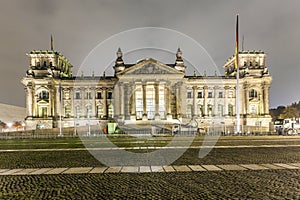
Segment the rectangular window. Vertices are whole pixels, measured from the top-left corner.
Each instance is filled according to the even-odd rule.
[[[40,94],[40,99],[46,100],[49,99],[49,93],[46,91],[42,91]]]
[[[92,99],[91,94],[90,90],[89,92],[88,90],[85,94],[85,99]]]
[[[108,92],[107,95],[107,99],[112,99],[112,92]]]
[[[76,92],[75,95],[75,99],[81,99],[81,97],[80,92]]]
[[[256,106],[254,105],[250,105],[250,113],[252,114],[256,114]]]
[[[65,117],[68,118],[70,117],[71,111],[71,106],[67,105],[66,107],[65,105]]]
[[[76,106],[75,109],[75,117],[78,118],[82,116],[82,110],[80,106]]]
[[[228,107],[228,114],[229,116],[233,116],[233,105],[229,104]]]
[[[212,92],[208,92],[208,98],[213,98]]]
[[[188,92],[187,94],[187,98],[192,98],[192,92]]]
[[[67,90],[64,94],[64,98],[67,99],[69,99],[70,95],[70,94]]]
[[[202,92],[198,92],[198,94],[197,98],[203,98]]]
[[[97,99],[102,99],[102,93],[101,92],[97,92]]]
[[[219,92],[219,98],[223,98],[223,92]]]

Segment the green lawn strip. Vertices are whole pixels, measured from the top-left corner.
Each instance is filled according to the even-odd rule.
[[[263,147],[259,148],[219,148],[213,149],[203,158],[199,158],[199,149],[189,149],[179,158],[172,165],[204,165],[202,164],[208,165],[213,164],[211,165],[226,164],[252,164],[275,163],[287,163],[300,162],[300,147],[266,148]]]
[[[162,147],[168,145],[171,141],[177,146],[182,146],[186,141],[191,139],[191,137],[181,136],[175,139],[180,141],[174,142],[174,137],[147,137],[119,136],[112,136],[107,136],[106,140],[100,137],[99,138],[95,137],[87,138],[88,137],[78,138],[69,138],[47,139],[37,139],[15,140],[0,140],[0,150],[13,149],[52,149],[75,148],[92,148],[119,147]],[[222,136],[218,138],[214,138],[201,136],[195,136],[191,146],[199,147],[203,145],[228,146],[249,145],[253,145],[257,146],[262,145],[300,145],[300,140],[298,137],[262,136],[243,136],[245,137],[237,136]],[[202,143],[205,139],[208,143]]]
[[[105,166],[94,158],[89,152],[84,150],[82,151],[78,151],[57,151],[35,152],[10,152],[0,153],[0,168],[4,169],[5,168],[43,168],[64,167],[84,167]]]
[[[78,138],[62,138],[58,139],[36,139],[16,140],[0,140],[0,149],[4,150],[5,149],[46,149],[65,148],[81,148],[85,147],[82,144],[81,140]]]

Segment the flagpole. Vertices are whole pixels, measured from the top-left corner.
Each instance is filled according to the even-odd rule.
[[[236,133],[239,134],[240,132],[240,107],[239,88],[239,43],[238,20],[238,16],[237,14],[236,23],[236,42],[235,59],[235,66],[237,70],[236,75],[236,108]]]
[[[51,48],[51,51],[55,50],[54,49],[54,44],[52,34],[51,35],[51,46],[50,44]]]
[[[59,84],[59,88],[60,102],[60,131],[59,136],[62,136],[62,94],[61,81]]]

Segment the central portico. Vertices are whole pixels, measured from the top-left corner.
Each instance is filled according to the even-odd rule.
[[[114,98],[115,118],[121,121],[125,121],[128,123],[140,120],[144,121],[151,120],[165,120],[170,121],[173,119],[179,119],[181,114],[183,113],[180,109],[180,104],[178,96],[180,92],[180,86],[185,85],[184,75],[185,75],[184,71],[178,70],[171,66],[162,63],[152,58],[143,60],[136,64],[129,67],[121,68],[119,64],[115,69],[118,80],[114,88],[114,93],[116,97],[119,96],[119,98]]]

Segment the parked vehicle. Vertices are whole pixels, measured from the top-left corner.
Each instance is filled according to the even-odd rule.
[[[276,119],[274,122],[274,129],[278,134],[283,135],[283,134],[288,135],[300,134],[300,118],[288,118],[284,119]]]

